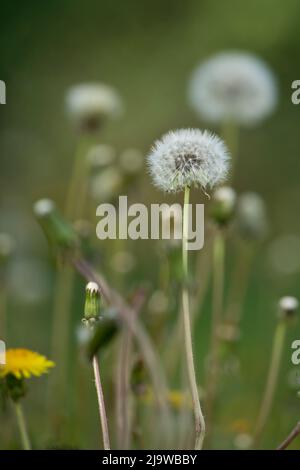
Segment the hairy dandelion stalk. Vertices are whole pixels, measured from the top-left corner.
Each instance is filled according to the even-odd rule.
[[[23,411],[22,405],[18,402],[14,402],[14,407],[21,438],[22,444],[24,450],[31,450],[31,445],[27,429],[25,418]]]
[[[265,390],[260,408],[254,436],[253,446],[256,448],[260,445],[261,438],[269,416],[272,406],[277,383],[281,360],[286,332],[287,325],[285,320],[281,319],[278,323],[275,332],[269,370]]]
[[[96,356],[94,356],[92,361],[93,363],[93,367],[95,379],[95,383],[97,394],[98,403],[99,409],[99,413],[102,430],[104,450],[110,450],[110,443],[107,418],[105,406],[103,393],[100,375],[100,372],[98,360]]]
[[[195,277],[197,279],[201,279],[200,285],[197,285],[197,291],[194,298],[190,300],[192,307],[190,313],[191,327],[192,331],[196,321],[201,314],[202,309],[201,308],[207,292],[211,275],[211,265],[210,261],[211,255],[209,243],[210,245],[210,240],[207,240],[205,249],[198,253],[197,270]],[[168,343],[166,346],[164,353],[165,360],[164,361],[168,366],[168,370],[172,377],[176,373],[178,364],[180,360],[180,350],[177,355],[173,353],[176,351],[176,346],[180,341],[182,330],[182,318],[180,314],[169,336]]]
[[[300,433],[300,422],[298,422],[294,428],[284,441],[278,446],[276,450],[285,450],[293,441]]]
[[[188,246],[189,214],[188,210],[189,206],[189,201],[190,189],[187,185],[184,192],[183,230],[182,233],[182,254],[183,276],[182,299],[182,307],[184,331],[185,349],[189,382],[193,403],[195,426],[195,449],[198,450],[202,449],[205,433],[205,422],[201,407],[197,384],[194,362],[192,342],[192,337],[190,319],[190,312],[188,286],[189,277],[188,276]]]
[[[206,390],[206,405],[207,425],[209,436],[211,436],[211,429],[213,418],[213,414],[217,391],[219,374],[220,370],[219,358],[220,350],[219,352],[220,342],[218,332],[222,318],[224,287],[224,270],[225,244],[223,231],[217,227],[213,245],[213,289],[212,312],[211,339],[209,359],[209,367]]]
[[[100,290],[98,284],[94,282],[89,282],[86,287],[86,296],[83,323],[91,330],[93,330],[95,323],[98,322],[100,313]],[[100,374],[99,362],[95,354],[92,358],[92,362],[96,388],[99,412],[103,441],[104,450],[110,450],[110,441],[108,428],[108,424],[103,391]]]

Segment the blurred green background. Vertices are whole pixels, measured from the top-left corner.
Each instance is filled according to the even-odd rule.
[[[154,140],[170,129],[184,127],[207,127],[207,123],[199,121],[187,103],[187,83],[194,66],[212,54],[227,49],[245,50],[261,56],[272,68],[278,80],[280,99],[276,112],[258,127],[242,130],[235,188],[239,191],[256,191],[263,196],[267,204],[271,228],[268,240],[255,261],[243,319],[243,340],[240,347],[241,376],[225,387],[219,403],[218,425],[215,448],[234,448],[235,422],[241,420],[246,432],[251,432],[265,380],[275,322],[276,302],[281,295],[291,294],[300,297],[300,221],[297,210],[300,198],[298,142],[300,107],[291,104],[291,82],[299,77],[300,36],[299,31],[300,3],[296,0],[254,0],[250,2],[235,0],[188,0],[184,2],[165,0],[90,1],[74,0],[38,2],[30,0],[26,2],[1,1],[0,58],[0,78],[7,83],[7,104],[0,107],[0,156],[1,160],[0,189],[0,231],[10,233],[16,241],[16,249],[8,274],[9,297],[8,302],[9,319],[7,341],[9,347],[23,346],[49,355],[51,318],[54,289],[55,266],[46,242],[32,214],[32,204],[38,198],[51,197],[62,209],[77,139],[64,110],[64,94],[71,85],[88,81],[101,81],[113,85],[123,98],[126,110],[121,120],[108,123],[101,135],[101,141],[115,146],[119,151],[128,147],[137,147],[146,155]],[[296,368],[290,361],[290,343],[300,337],[299,323],[289,331],[280,378],[280,384],[263,446],[273,448],[289,432],[300,415],[300,399],[296,397],[297,388],[289,386],[289,378]],[[25,404],[35,447],[45,447],[51,440],[47,433],[47,422],[42,412],[45,393],[45,379],[30,384],[31,391]],[[128,282],[131,289],[140,279],[150,281],[150,290],[155,287],[158,261],[150,256],[150,241],[145,253],[145,244],[132,245],[132,252],[138,256],[138,265]],[[208,294],[195,334],[196,356],[205,357],[208,343],[210,298]],[[11,416],[6,412],[0,432],[0,448],[18,447],[18,439]],[[145,168],[137,187],[139,202],[167,199],[153,188]],[[83,283],[78,281],[74,306],[73,331],[80,318],[83,304]],[[90,434],[77,445],[96,448],[98,440],[96,435],[97,417],[93,416],[90,422]],[[293,235],[293,246],[278,258],[274,240],[285,235]],[[198,372],[202,383],[203,366],[199,360]],[[229,271],[232,263],[229,252],[227,259]],[[101,251],[100,242],[95,239],[95,245]]]

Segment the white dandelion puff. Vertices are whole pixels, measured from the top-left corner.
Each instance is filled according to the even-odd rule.
[[[118,94],[113,87],[100,83],[83,83],[70,88],[66,96],[66,108],[68,113],[77,126],[82,129],[95,130],[102,124],[103,120],[109,117],[118,117],[122,112],[123,108],[121,100]]]
[[[228,119],[236,123],[244,125],[251,125],[256,123],[271,114],[277,104],[278,96],[276,81],[272,72],[266,64],[259,58],[249,53],[225,52],[216,55],[203,63],[194,71],[189,86],[189,101],[198,114],[208,121],[218,123]]]
[[[180,129],[182,130],[172,131],[164,135],[161,140],[156,141],[151,152],[148,156],[148,164],[154,183],[159,189],[169,192],[175,192],[183,190],[187,186],[200,186],[203,190],[213,187],[224,180],[227,174],[229,165],[229,157],[227,149],[223,141],[214,134],[196,129]]]
[[[298,309],[299,303],[297,299],[295,297],[291,296],[285,296],[280,299],[279,304],[280,309],[285,313],[293,313]]]

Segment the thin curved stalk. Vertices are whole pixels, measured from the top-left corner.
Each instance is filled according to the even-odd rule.
[[[278,446],[276,450],[285,450],[300,433],[300,422],[298,422],[294,428],[284,441]]]
[[[100,420],[101,424],[103,441],[104,449],[106,450],[110,450],[110,440],[109,435],[107,418],[105,405],[103,392],[100,375],[100,371],[99,364],[98,360],[96,356],[94,356],[92,361],[95,380],[95,383],[97,395],[99,411]]]
[[[255,432],[254,435],[254,448],[258,447],[260,443],[262,435],[270,413],[272,407],[274,395],[276,388],[277,382],[280,366],[284,343],[286,332],[286,323],[284,320],[280,320],[276,328],[274,336],[273,345],[269,370],[264,394],[260,409]]]
[[[205,422],[201,407],[198,390],[195,371],[194,362],[192,343],[192,337],[190,319],[190,312],[188,286],[188,240],[189,218],[189,198],[190,188],[186,185],[184,195],[183,225],[182,238],[182,254],[183,276],[182,299],[182,308],[184,332],[185,350],[188,375],[193,404],[195,427],[195,449],[198,450],[202,449],[205,433]]]

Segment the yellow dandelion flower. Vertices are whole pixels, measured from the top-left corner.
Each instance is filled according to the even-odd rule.
[[[6,352],[6,364],[0,367],[0,379],[10,374],[14,375],[17,379],[28,378],[33,375],[34,376],[39,376],[44,373],[48,372],[48,369],[54,367],[55,363],[49,360],[44,356],[32,351],[25,349],[8,349]]]

